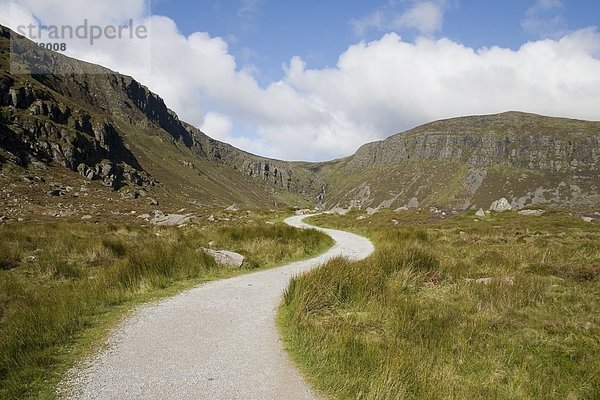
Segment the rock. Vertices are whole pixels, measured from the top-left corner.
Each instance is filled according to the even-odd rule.
[[[379,212],[379,209],[377,208],[372,208],[370,207],[366,209],[367,214],[369,215],[373,215]]]
[[[513,210],[511,205],[506,198],[501,198],[501,199],[494,201],[491,205],[489,209],[490,210],[496,212],[501,212]]]
[[[543,214],[544,214],[545,211],[544,210],[536,209],[534,210],[522,210],[518,211],[518,214],[524,216],[539,216]]]
[[[150,222],[155,225],[160,226],[172,226],[181,225],[187,223],[191,221],[193,216],[190,214],[166,214],[168,215],[162,214],[164,215],[156,215]]]
[[[7,217],[2,215],[1,217],[0,215],[0,222],[3,222],[8,220],[8,219]]]
[[[594,218],[585,216],[583,216],[582,219],[585,223],[586,222],[590,223],[590,222],[594,221]]]
[[[486,214],[485,213],[483,209],[482,208],[478,208],[480,209],[475,213],[475,216],[480,217],[485,217]]]
[[[150,198],[149,200],[149,204],[155,206],[159,205],[159,204],[158,200],[154,198]]]
[[[232,204],[232,205],[226,208],[225,211],[235,212],[239,211],[239,206],[236,204]]]
[[[152,217],[148,214],[142,214],[137,217],[138,218],[149,220]]]
[[[400,212],[407,211],[410,209],[407,207],[404,206],[400,207],[394,210],[394,212]]]
[[[222,266],[233,267],[239,268],[244,264],[245,257],[240,254],[234,252],[223,250],[214,250],[206,248],[201,248],[200,251],[204,252],[213,257],[216,263]]]
[[[358,217],[357,216],[356,220],[365,220],[366,218],[366,216],[362,215]]]
[[[419,206],[419,202],[417,198],[415,197],[414,197],[410,199],[406,207],[411,208],[418,208]]]
[[[62,196],[65,194],[64,190],[63,190],[59,188],[55,188],[46,193],[50,196],[55,197]]]
[[[85,215],[81,217],[81,220],[91,220],[93,218],[92,215]]]
[[[215,218],[214,215],[211,214],[208,218],[207,220],[210,222],[215,222]]]

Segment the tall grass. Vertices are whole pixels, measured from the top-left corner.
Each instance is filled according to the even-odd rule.
[[[315,385],[328,394],[345,399],[489,399],[594,399],[600,396],[600,258],[600,228],[596,225],[582,223],[571,217],[555,214],[532,220],[509,214],[476,223],[471,215],[444,222],[423,222],[419,228],[408,225],[392,226],[390,219],[399,219],[399,215],[385,214],[358,223],[355,216],[345,217],[322,216],[318,218],[324,225],[368,232],[377,244],[377,251],[371,258],[359,262],[337,259],[303,276],[294,279],[286,291],[280,314],[283,337],[292,354]]]
[[[74,360],[69,354],[88,329],[98,327],[100,317],[153,294],[160,295],[161,290],[185,282],[191,284],[239,273],[258,267],[269,267],[294,258],[306,256],[325,249],[330,243],[330,239],[317,231],[303,231],[280,225],[255,224],[224,228],[150,228],[72,223],[40,224],[30,225],[0,225],[0,369],[0,399],[11,399],[53,397],[53,387]],[[217,266],[212,258],[197,248],[210,246],[242,252],[251,261],[241,270],[234,271]]]

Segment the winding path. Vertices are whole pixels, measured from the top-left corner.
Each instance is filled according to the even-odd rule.
[[[166,300],[140,308],[110,336],[107,347],[96,356],[85,369],[80,370],[67,382],[71,399],[285,399],[296,400],[317,398],[291,363],[281,344],[275,322],[276,310],[281,300],[281,296],[291,277],[315,267],[336,256],[344,256],[355,260],[367,257],[373,250],[372,244],[365,238],[347,232],[317,228],[332,237],[337,242],[331,249],[321,256],[308,260],[292,263],[276,269],[266,270],[205,284]],[[289,217],[285,223],[302,229],[310,226],[301,221],[305,216]]]

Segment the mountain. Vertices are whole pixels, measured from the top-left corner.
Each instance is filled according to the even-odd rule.
[[[600,205],[600,123],[556,118],[512,112],[495,115],[466,117],[434,122],[362,147],[351,157],[323,163],[286,162],[253,155],[213,139],[194,127],[180,120],[161,98],[130,77],[44,49],[0,26],[0,207],[0,215],[17,217],[28,214],[77,215],[91,211],[137,210],[150,212],[158,206],[167,209],[224,207],[233,203],[248,207],[319,206],[326,208],[432,206],[460,209],[489,206],[492,201],[505,196],[516,207],[544,204],[550,207],[592,209]],[[62,71],[60,75],[47,73],[51,68]]]
[[[439,121],[424,125],[381,141],[364,145],[352,157],[326,164],[319,172],[329,184],[326,207],[394,207],[424,205],[464,209],[475,206],[487,208],[495,200],[504,196],[517,208],[541,204],[553,207],[592,209],[600,205],[600,123],[542,116],[516,112],[509,112],[495,115],[464,117]]]
[[[113,201],[130,200],[141,204],[158,202],[172,208],[188,206],[220,206],[236,203],[243,206],[270,207],[288,204],[304,206],[319,203],[324,182],[300,163],[290,163],[256,156],[210,138],[199,130],[179,120],[176,114],[167,108],[162,99],[130,77],[46,50],[2,27],[0,31],[0,164],[2,171],[0,178],[5,195],[20,194],[27,206],[42,206],[50,201],[45,192],[63,195],[67,192],[76,194],[67,196],[72,202],[83,193],[77,188],[90,186],[99,197]],[[62,71],[60,75],[43,73],[51,68]],[[11,37],[13,53],[10,59]]]

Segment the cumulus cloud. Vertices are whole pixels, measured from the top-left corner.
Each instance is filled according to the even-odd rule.
[[[413,42],[404,41],[397,33],[384,34],[379,40],[356,43],[341,54],[336,65],[325,69],[313,69],[298,56],[285,64],[284,78],[264,86],[259,85],[252,71],[240,68],[225,39],[200,32],[185,36],[180,33],[174,21],[166,17],[154,16],[147,20],[152,28],[151,70],[140,59],[135,45],[130,42],[102,43],[75,55],[89,61],[98,62],[134,77],[162,96],[167,104],[185,120],[201,128],[208,134],[251,152],[284,159],[322,160],[351,154],[363,144],[432,120],[463,115],[491,113],[513,110],[587,119],[600,119],[600,35],[595,28],[580,30],[555,39],[532,41],[515,50],[496,47],[474,49],[445,38],[422,37]],[[140,11],[136,18],[143,22],[146,18]],[[21,12],[20,19],[28,19],[27,13]]]

